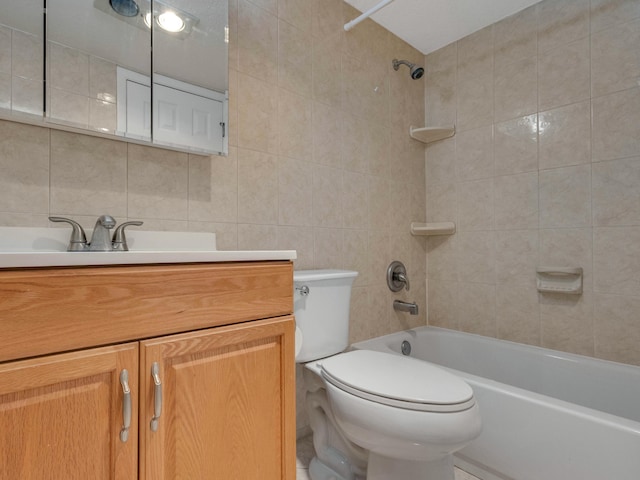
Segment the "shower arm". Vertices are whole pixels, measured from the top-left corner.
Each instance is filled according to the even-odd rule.
[[[352,28],[372,15],[378,11],[394,1],[395,0],[382,0],[381,2],[370,9],[366,11],[359,16],[353,20],[349,22],[344,25],[344,30],[347,31],[351,30]]]

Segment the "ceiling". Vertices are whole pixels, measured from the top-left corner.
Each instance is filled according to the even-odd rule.
[[[371,16],[373,20],[423,53],[427,54],[451,43],[540,1],[541,0],[396,0]],[[379,4],[382,0],[345,0],[349,4],[363,12]]]

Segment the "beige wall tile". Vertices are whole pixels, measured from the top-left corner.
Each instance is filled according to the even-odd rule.
[[[591,226],[591,165],[583,165],[549,170],[540,172],[540,228],[557,227],[580,227]]]
[[[509,230],[496,232],[496,279],[498,284],[507,284],[511,285],[520,284],[530,286],[535,285],[535,272],[538,261],[539,239],[539,231],[535,229],[529,230]]]
[[[590,102],[587,101],[539,113],[539,166],[540,170],[558,167],[591,163],[591,119]]]
[[[88,125],[90,129],[100,131],[100,132],[114,134],[117,127],[117,109],[116,104],[95,99],[88,99],[89,113]]]
[[[317,102],[313,102],[313,127],[312,131],[313,139],[313,147],[312,158],[315,163],[338,168],[342,166],[341,138],[342,134],[342,113],[333,107]]]
[[[320,38],[324,38],[337,32],[342,28],[344,24],[342,14],[343,0],[312,0],[312,31],[314,36]]]
[[[592,100],[592,160],[595,161],[634,156],[640,151],[640,87],[631,89],[597,98]]]
[[[591,32],[594,33],[617,24],[626,22],[633,19],[640,17],[640,0],[591,0]]]
[[[457,130],[466,130],[493,123],[494,92],[493,71],[494,66],[493,51],[493,26],[481,30],[463,39],[458,42],[458,60],[456,94],[457,100]]]
[[[595,226],[632,225],[640,225],[640,183],[640,156],[631,158],[606,162],[594,163],[592,167],[593,222]]]
[[[312,88],[312,37],[310,32],[293,26],[286,22],[280,20],[278,32],[278,83],[280,87],[306,97],[310,97]]]
[[[379,177],[371,177],[369,184],[369,224],[371,229],[378,230],[384,230],[388,228],[391,212],[389,204],[387,200],[390,192],[389,180]]]
[[[500,68],[507,64],[537,55],[537,31],[538,9],[538,5],[534,5],[498,22],[494,26],[495,50],[495,63],[497,68]]]
[[[359,272],[357,276],[353,286],[368,285],[372,283],[369,258],[369,250],[368,246],[369,236],[368,231],[363,229],[344,229],[344,268],[348,270],[353,270]]]
[[[614,361],[640,365],[640,351],[637,346],[640,341],[640,325],[637,320],[640,315],[640,299],[616,295],[595,295],[594,315],[595,331],[596,335],[595,356]]]
[[[531,285],[507,284],[499,284],[496,288],[496,310],[497,338],[532,345],[540,345],[541,340],[539,308],[537,290]]]
[[[458,209],[457,218],[457,227],[459,231],[480,230],[489,230],[493,229],[494,223],[494,203],[493,201],[495,192],[494,185],[494,178],[482,180],[460,183],[457,192],[458,197],[457,200]],[[443,217],[443,221],[451,221],[453,218],[446,220]]]
[[[201,222],[237,222],[238,214],[238,172],[237,149],[231,146],[228,157],[189,155],[189,220]]]
[[[583,289],[588,290],[593,290],[593,245],[592,230],[588,228],[557,228],[555,229],[542,229],[539,231],[540,239],[539,262],[539,266],[562,267],[579,267],[583,268]]]
[[[364,173],[368,172],[369,168],[369,142],[370,138],[367,124],[359,117],[345,112],[342,116],[342,123],[340,139],[341,151],[341,164],[346,170]]]
[[[594,291],[598,293],[633,296],[640,296],[640,227],[601,227],[593,229],[593,258],[594,280]]]
[[[549,51],[542,52],[538,58],[538,101],[540,110],[546,110],[588,99],[590,95],[590,54],[589,37],[585,37],[572,43],[561,45]]]
[[[260,152],[238,148],[238,223],[268,224],[278,224],[278,161],[276,156]]]
[[[138,217],[143,218],[169,220],[188,220],[188,154],[132,144],[128,144],[127,183],[128,216],[132,218]],[[118,143],[116,145],[127,145]]]
[[[313,226],[341,228],[343,225],[343,198],[344,194],[343,187],[343,176],[341,170],[331,168],[323,166],[314,166],[313,171]]]
[[[458,273],[459,269],[458,266],[461,260],[457,257],[459,238],[456,236],[435,236],[427,238],[427,278],[436,282],[442,281],[451,282],[456,282],[460,279]]]
[[[588,291],[580,295],[569,295],[545,293],[540,295],[540,311],[542,338],[542,347],[578,354],[594,356],[593,297],[592,293]]]
[[[425,80],[426,125],[448,125],[456,123],[457,43],[453,43],[441,49],[426,56],[425,61]]]
[[[538,52],[544,52],[556,47],[584,37],[588,35],[590,26],[589,18],[590,12],[590,4],[589,0],[546,0],[539,4],[538,43]]]
[[[278,20],[274,11],[270,12],[246,0],[239,0],[238,11],[238,65],[239,71],[254,76],[258,75],[263,81],[272,84],[277,84],[278,72]]]
[[[112,103],[115,103],[117,98],[116,64],[91,55],[89,58],[89,96],[94,98]]]
[[[328,268],[343,268],[344,262],[344,239],[343,230],[339,228],[314,228],[314,266],[319,269]]]
[[[389,32],[373,21],[373,20],[369,19],[358,24],[358,28],[354,28],[343,33],[344,37],[344,51],[350,55],[362,58],[367,58],[390,62],[393,57],[394,53],[390,52],[389,44],[390,38]],[[359,16],[361,12],[350,6],[345,3],[343,5],[343,24],[348,22]]]
[[[388,266],[395,258],[392,251],[388,232],[369,230],[369,261],[371,276],[371,284],[373,284],[386,287],[386,273]]]
[[[503,176],[495,178],[495,195],[494,199],[495,211],[495,228],[504,230],[511,229],[524,229],[537,228],[539,215],[538,204],[538,172],[533,172],[521,174]]]
[[[278,227],[274,225],[246,224],[239,223],[237,226],[238,232],[238,250],[274,250],[278,248]]]
[[[318,41],[314,41],[313,50],[313,61],[312,65],[313,73],[313,95],[315,100],[334,106],[340,106],[342,99],[341,79],[342,77],[342,56],[338,54],[342,49],[342,34],[327,37]]]
[[[376,123],[369,122],[368,129],[368,135],[366,143],[368,146],[368,165],[370,174],[382,177],[389,175],[390,171],[394,169],[391,165],[389,159],[392,158],[391,139],[390,132],[386,125],[380,125]],[[413,173],[413,170],[410,165],[408,169]]]
[[[492,337],[497,337],[496,302],[496,286],[486,284],[461,282],[459,285],[458,300],[459,304],[458,310],[460,330],[471,333]]]
[[[313,184],[313,168],[311,163],[284,157],[280,157],[278,161],[278,199],[279,225],[311,225],[312,216]]]
[[[640,42],[640,19],[601,31],[592,35],[591,40],[592,72],[592,93],[594,97],[637,86],[640,75],[640,59],[637,53],[637,46]]]
[[[494,78],[494,116],[495,122],[503,121],[530,114],[537,110],[537,94],[536,89],[537,77],[537,60],[535,56],[495,67]]]
[[[216,248],[219,250],[238,250],[238,245],[237,238],[238,232],[237,223],[222,223],[200,222],[193,222],[191,221],[187,223],[189,231],[203,231],[214,232],[216,235]]]
[[[131,211],[126,204],[136,190],[137,184],[131,182],[131,178],[127,179],[127,144],[121,142],[60,131],[51,131],[51,170],[50,211],[66,215],[88,215],[96,217],[103,214],[109,214],[118,219],[129,215],[153,218],[153,215],[146,215],[146,211]],[[140,172],[148,177],[153,177],[154,171]]]
[[[458,181],[467,181],[477,179],[494,177],[493,126],[488,126],[472,130],[456,133],[455,159],[456,175]]]
[[[278,91],[268,84],[245,74],[238,74],[238,147],[247,148],[272,153],[277,153],[279,144],[278,135]]]
[[[278,226],[278,249],[292,250],[296,250],[297,256],[294,265],[294,270],[302,270],[314,268],[314,236],[312,227]]]
[[[47,214],[49,210],[49,130],[43,128],[4,121],[0,121],[0,185],[0,211],[7,213]]]
[[[430,222],[458,221],[458,205],[457,184],[435,184],[428,187],[426,194],[426,212],[427,210],[426,220]]]
[[[537,113],[496,124],[494,128],[494,143],[495,175],[509,175],[519,173],[536,171],[538,167],[538,142]]]
[[[428,324],[432,326],[455,329],[459,329],[459,316],[458,312],[459,308],[458,296],[459,288],[457,282],[447,282],[443,281],[433,282],[428,282]]]
[[[461,282],[470,282],[490,284],[494,285],[496,281],[496,232],[492,231],[479,231],[475,232],[458,232],[457,251],[459,256],[458,269],[458,277]]]
[[[456,181],[456,144],[457,138],[452,138],[429,144],[426,148],[426,181],[427,185],[442,183],[448,183]]]
[[[343,197],[343,205],[344,227],[351,229],[356,228],[365,229],[369,227],[369,207],[368,196],[369,186],[368,177],[362,174],[349,172],[344,172],[343,177],[344,186]]]
[[[278,17],[283,20],[305,31],[311,32],[313,15],[312,14],[313,0],[278,0]]]
[[[308,98],[303,97],[280,89],[279,94],[278,108],[280,155],[286,156],[302,160],[311,160],[313,147],[312,140],[312,101]]]

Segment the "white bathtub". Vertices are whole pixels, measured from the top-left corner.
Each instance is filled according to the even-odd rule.
[[[412,346],[411,356],[440,365],[463,378],[471,385],[480,408],[483,424],[482,434],[458,454],[457,463],[486,479],[499,478],[522,480],[640,480],[640,368],[622,364],[433,327],[421,327],[354,344],[354,348],[385,351],[401,354],[401,343],[406,339]]]

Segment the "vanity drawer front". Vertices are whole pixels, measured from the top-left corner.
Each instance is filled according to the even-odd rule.
[[[293,264],[288,261],[161,265],[5,270],[0,272],[0,362],[15,359],[163,335],[291,314],[293,310]]]

